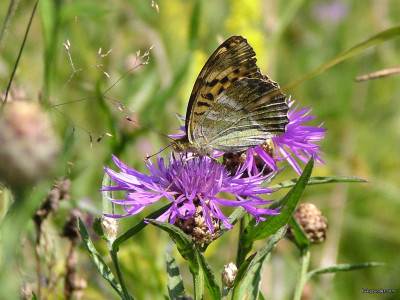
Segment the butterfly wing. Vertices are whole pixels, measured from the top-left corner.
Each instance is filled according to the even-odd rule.
[[[226,90],[230,85],[241,77],[254,78],[264,78],[256,64],[255,52],[248,43],[246,39],[240,36],[232,36],[218,47],[208,60],[199,74],[190,97],[186,115],[185,127],[189,142],[193,143],[196,140],[193,134],[204,114],[208,111],[220,94]]]
[[[278,84],[269,79],[250,78],[242,77],[234,82],[218,96],[207,111],[203,113],[194,130],[193,137],[199,147],[205,147],[205,145],[213,149],[225,152],[230,152],[243,151],[249,148],[262,144],[268,139],[280,135],[285,132],[285,128],[289,121],[287,115],[288,107],[285,100],[286,96],[281,91]]]

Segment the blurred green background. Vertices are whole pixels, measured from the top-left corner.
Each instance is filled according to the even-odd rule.
[[[175,112],[185,115],[187,102],[196,77],[206,60],[222,41],[233,35],[243,35],[256,50],[259,69],[283,86],[326,62],[341,52],[383,30],[400,24],[400,4],[399,0],[351,1],[280,1],[244,0],[218,1],[157,0],[123,1],[85,1],[41,0],[38,6],[14,80],[10,99],[40,100],[51,116],[57,131],[64,143],[57,174],[71,178],[71,198],[46,225],[56,259],[55,272],[62,272],[66,241],[59,237],[62,225],[69,210],[77,208],[96,216],[101,215],[101,196],[98,192],[106,165],[115,168],[110,160],[111,153],[143,172],[143,158],[169,144],[167,139],[142,126],[126,121],[126,115],[163,134],[175,134],[179,125],[175,117]],[[400,40],[396,38],[370,49],[287,91],[302,107],[311,106],[317,119],[311,124],[316,126],[323,122],[328,131],[322,147],[326,164],[314,170],[313,176],[350,175],[368,179],[366,184],[340,184],[308,187],[301,201],[315,203],[328,218],[330,230],[326,242],[312,248],[312,268],[324,267],[337,263],[385,262],[386,267],[321,276],[311,281],[307,287],[312,299],[363,299],[362,289],[395,289],[400,300],[400,221],[400,74],[360,83],[353,81],[357,76],[400,64]],[[120,249],[120,261],[131,293],[138,299],[158,299],[167,293],[164,252],[174,248],[166,234],[149,226]],[[266,269],[261,289],[268,299],[289,299],[293,293],[298,265],[298,250],[287,241],[281,241]],[[21,45],[33,6],[32,2],[21,1],[0,44],[0,90],[4,92]],[[85,249],[80,246],[78,272],[87,282],[82,299],[112,299],[117,297],[91,264]],[[216,272],[235,257],[237,232],[233,230],[211,245],[206,254]],[[26,258],[33,254],[34,231],[29,227],[23,242],[24,252],[21,256],[21,278],[34,286],[35,262]],[[126,75],[110,91],[104,92],[135,64],[138,50],[142,56],[153,45],[147,65],[140,66]],[[152,211],[151,207],[141,215],[120,220],[120,233]],[[0,23],[6,19],[10,1],[0,1]],[[189,292],[191,281],[184,261],[178,260]],[[71,77],[72,67],[64,45],[69,40],[70,52],[76,70],[82,69]],[[105,242],[97,240],[96,245],[108,263]],[[52,293],[52,299],[62,298],[62,280]],[[298,176],[288,168],[277,180],[283,180]],[[99,48],[105,53],[112,48],[110,54],[97,61]],[[96,139],[106,132],[111,134],[97,143]],[[122,112],[114,103],[119,100],[124,107]],[[385,294],[379,300],[396,296]],[[6,210],[3,197],[2,216]],[[47,265],[44,256],[41,264]]]

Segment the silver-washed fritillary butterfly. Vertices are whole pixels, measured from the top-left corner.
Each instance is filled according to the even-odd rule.
[[[210,155],[215,150],[223,152],[234,152],[243,151],[263,143],[270,138],[282,135],[288,122],[288,108],[285,95],[281,90],[278,84],[262,74],[256,64],[255,52],[243,36],[232,36],[218,47],[208,60],[199,74],[190,97],[187,109],[185,125],[186,136],[171,143],[172,147],[177,151],[188,151],[197,153],[201,155]]]

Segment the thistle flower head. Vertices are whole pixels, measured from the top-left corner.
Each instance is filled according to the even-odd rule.
[[[113,217],[122,217],[139,213],[147,206],[156,202],[164,197],[172,203],[171,207],[155,220],[159,221],[168,221],[172,224],[198,216],[199,210],[210,233],[214,233],[215,223],[215,217],[228,228],[232,228],[228,218],[222,213],[221,206],[236,207],[241,206],[249,213],[255,217],[257,221],[265,220],[265,215],[272,215],[279,214],[279,208],[273,210],[257,207],[273,201],[261,199],[258,195],[272,193],[272,190],[259,186],[267,177],[257,175],[241,178],[246,166],[242,167],[233,175],[213,159],[206,156],[193,156],[188,158],[180,155],[171,154],[170,159],[165,159],[159,156],[156,165],[150,160],[145,163],[150,175],[144,174],[121,162],[117,157],[113,156],[113,160],[120,170],[119,172],[114,171],[106,166],[105,171],[115,182],[117,186],[103,187],[102,191],[126,191],[125,198],[121,199],[109,198],[112,202],[122,205],[127,214],[119,215],[113,215]],[[219,192],[233,195],[236,200],[218,196]]]

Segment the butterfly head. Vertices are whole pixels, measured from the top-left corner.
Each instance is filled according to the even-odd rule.
[[[187,136],[184,136],[183,138],[177,139],[172,142],[171,143],[172,148],[177,152],[182,152],[186,151],[199,154],[200,155],[212,155],[212,154],[214,150],[212,147],[198,143],[193,143],[188,140]]]
[[[182,152],[186,150],[189,146],[190,145],[189,141],[188,141],[186,136],[180,139],[177,139],[171,142],[171,145],[174,150],[174,151],[178,152]]]

